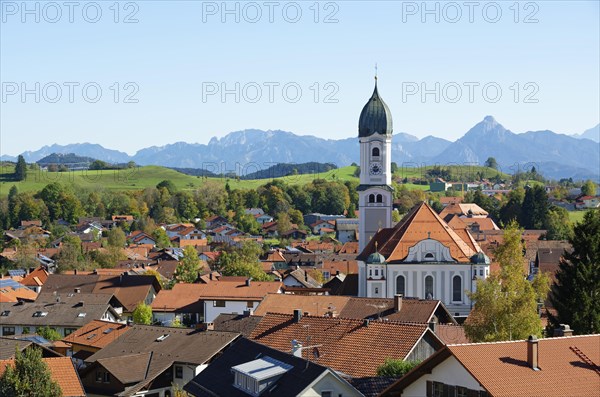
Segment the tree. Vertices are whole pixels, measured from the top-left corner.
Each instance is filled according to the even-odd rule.
[[[487,157],[489,158],[485,161],[484,166],[494,169],[498,170],[498,164],[495,158],[493,157]]]
[[[184,250],[183,257],[179,263],[175,271],[175,278],[177,282],[190,283],[194,283],[197,279],[199,275],[200,269],[200,261],[196,249],[192,246],[186,246]]]
[[[585,334],[600,333],[600,210],[591,210],[586,213],[583,220],[575,225],[573,234],[569,241],[573,248],[573,252],[565,252],[559,266],[550,296],[550,301],[558,314],[556,318],[551,318],[552,325],[569,324],[576,334]]]
[[[547,223],[547,227],[546,240],[567,240],[571,237],[572,233],[572,227],[567,210],[563,208],[555,206],[552,206],[548,212]]]
[[[170,180],[164,180],[160,182],[156,185],[156,187],[157,189],[166,188],[169,193],[169,194],[173,195],[176,191],[176,187],[174,183]]]
[[[108,166],[109,165],[105,162],[101,160],[95,160],[89,165],[89,169],[92,170],[102,170],[107,168]]]
[[[288,214],[284,212],[281,212],[277,217],[277,231],[280,236],[289,231],[292,229],[292,225]]]
[[[62,397],[62,390],[56,381],[52,379],[50,370],[47,364],[43,361],[41,348],[33,347],[21,351],[17,349],[15,354],[14,365],[7,365],[5,371],[0,377],[0,395],[5,396],[34,397]]]
[[[22,181],[26,179],[27,175],[27,166],[25,161],[22,155],[19,155],[15,166],[14,179],[17,181]]]
[[[143,302],[140,302],[136,307],[133,312],[133,322],[136,324],[150,325],[152,321],[152,311],[151,307]]]
[[[58,331],[56,329],[48,327],[49,326],[45,326],[36,329],[36,333],[42,337],[50,341],[57,341],[62,339],[62,337]]]
[[[126,237],[124,231],[119,227],[114,227],[108,231],[107,236],[107,241],[109,246],[117,248],[123,248],[126,243]]]
[[[588,180],[582,185],[581,189],[581,193],[584,195],[589,196],[595,196],[596,194],[596,186],[594,182],[590,180]]]
[[[420,361],[406,361],[399,359],[386,358],[383,364],[379,365],[376,371],[376,375],[382,377],[394,377],[398,378],[403,376],[415,367],[420,364]]]
[[[261,246],[252,241],[244,241],[241,248],[232,249],[230,252],[222,252],[217,262],[217,267],[223,276],[237,276],[250,277],[254,280],[259,281],[270,281],[271,279],[269,275],[265,273],[261,267],[258,259],[262,252]]]
[[[170,240],[165,230],[160,227],[157,227],[152,233],[152,237],[155,239],[157,247],[162,249],[163,248],[171,247],[172,245]]]
[[[523,245],[521,241],[522,230],[512,221],[504,231],[504,242],[495,250],[495,260],[500,264],[500,272],[495,272],[486,279],[477,281],[477,291],[467,294],[474,303],[474,307],[465,323],[465,334],[474,342],[486,342],[519,339],[525,339],[530,335],[541,336],[542,327],[537,304],[546,298],[549,287],[549,277],[539,272],[533,282],[527,281],[523,268]]]
[[[522,206],[519,222],[524,229],[536,229],[538,230],[546,228],[548,223],[548,216],[549,206],[548,197],[544,187],[537,185],[526,190]]]

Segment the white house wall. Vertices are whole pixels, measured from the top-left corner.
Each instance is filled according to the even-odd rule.
[[[214,307],[214,301],[204,301],[204,322],[209,323],[213,322],[216,317],[221,314],[228,314],[235,313],[242,314],[249,309],[247,305],[247,301],[225,301],[225,307]],[[258,301],[252,301],[252,309],[256,309],[256,308],[260,302]]]

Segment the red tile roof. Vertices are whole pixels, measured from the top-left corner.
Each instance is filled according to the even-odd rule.
[[[75,397],[86,396],[80,379],[75,369],[70,357],[55,357],[51,358],[43,358],[43,361],[46,363],[50,370],[52,379],[57,382],[61,389],[63,397]],[[5,369],[7,365],[14,365],[14,359],[9,360],[0,360],[0,374],[4,373]]]
[[[290,352],[292,347],[291,340],[297,340],[307,346],[316,346],[317,350],[309,349],[303,350],[303,356],[317,363],[331,368],[353,377],[375,376],[377,367],[383,363],[386,358],[405,359],[413,348],[425,333],[430,332],[426,325],[410,325],[391,322],[371,321],[367,326],[364,320],[357,320],[321,317],[303,316],[299,322],[294,322],[292,315],[277,314],[269,313],[263,317],[250,336],[255,341],[284,352]]]
[[[131,327],[125,324],[116,323],[98,320],[94,320],[73,332],[63,339],[64,342],[97,348],[103,348],[115,340],[124,333],[128,331]]]

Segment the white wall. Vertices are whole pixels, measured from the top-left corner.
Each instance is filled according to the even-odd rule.
[[[425,374],[406,388],[402,394],[403,397],[419,397],[426,396],[426,381],[434,381],[452,385],[465,387],[472,390],[484,390],[479,384],[452,355],[434,368],[431,374]]]
[[[214,301],[204,301],[204,322],[207,323],[213,322],[216,317],[221,314],[229,314],[234,313],[243,314],[245,310],[249,309],[247,306],[247,301],[226,301],[225,307],[214,307]],[[258,301],[252,301],[252,309],[256,309],[256,308],[260,302]]]
[[[363,396],[356,389],[342,382],[330,373],[327,373],[324,377],[319,380],[309,389],[299,396],[306,397],[320,397],[323,391],[331,391],[332,396],[336,397],[340,396],[345,397],[354,397]]]

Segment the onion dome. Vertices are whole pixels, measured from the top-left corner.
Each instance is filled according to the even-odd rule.
[[[374,252],[368,256],[367,261],[368,264],[385,264],[385,257],[381,254],[378,252]]]
[[[472,256],[471,258],[471,262],[474,264],[488,264],[488,266],[491,262],[488,256],[483,253],[484,252],[478,252],[478,253]]]
[[[378,134],[391,136],[393,130],[391,113],[386,103],[381,98],[378,93],[377,84],[377,80],[376,80],[373,94],[362,110],[359,120],[359,137],[367,137],[376,133]]]

